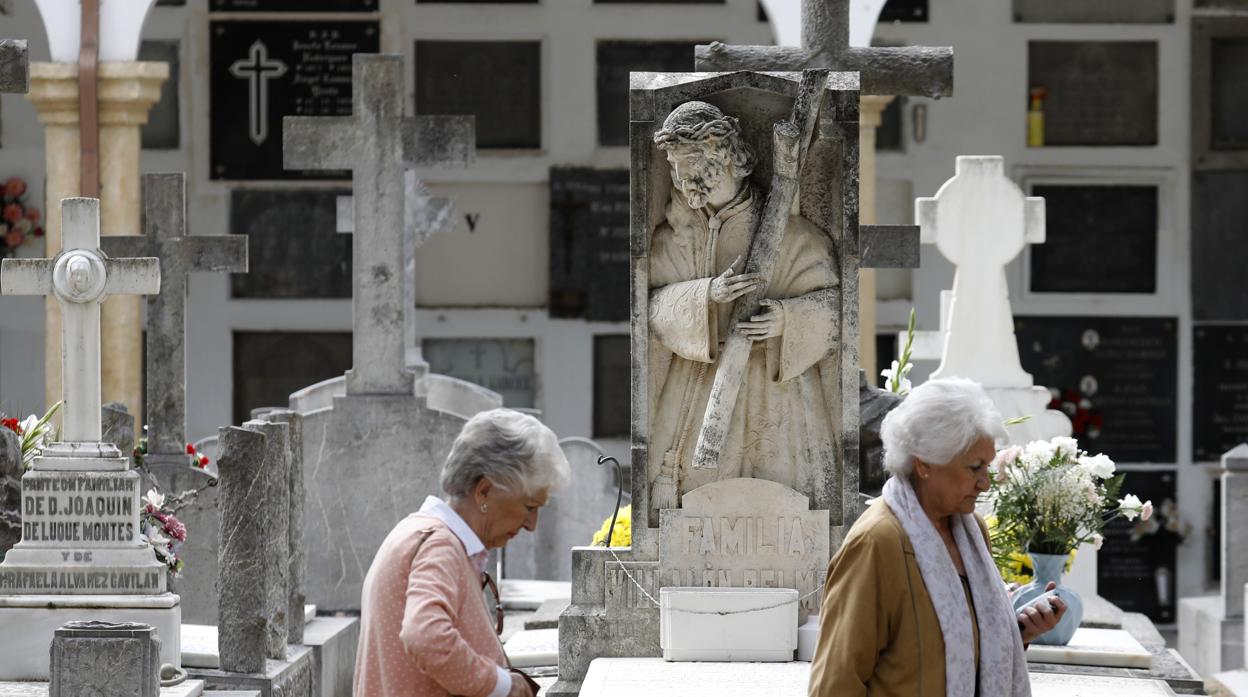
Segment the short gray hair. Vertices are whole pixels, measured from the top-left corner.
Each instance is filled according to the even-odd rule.
[[[558,489],[566,484],[570,476],[569,465],[554,432],[533,416],[509,409],[496,409],[478,413],[467,422],[454,442],[442,470],[439,484],[451,500],[466,498],[483,477],[508,492],[530,494],[542,488]]]
[[[987,437],[999,442],[1007,438],[1001,415],[980,383],[960,378],[945,378],[925,382],[908,394],[902,402],[886,416],[882,424],[880,434],[884,449],[884,469],[894,476],[909,476],[916,458],[933,465],[945,465],[971,448],[978,440]]]

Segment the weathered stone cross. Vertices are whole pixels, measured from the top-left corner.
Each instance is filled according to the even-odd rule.
[[[26,93],[29,89],[29,62],[27,44],[26,40],[0,39],[0,93]]]
[[[100,304],[107,295],[153,295],[160,291],[160,266],[157,258],[110,258],[100,252],[99,199],[67,198],[62,201],[63,250],[53,259],[5,259],[0,266],[0,295],[54,295],[62,307],[63,427],[60,441],[45,450],[43,462],[114,456],[116,448],[98,448],[101,435],[100,359]],[[95,469],[62,465],[57,469]]]
[[[475,154],[474,118],[459,116],[404,117],[402,56],[357,53],[353,58],[353,115],[349,117],[285,117],[283,124],[284,166],[288,169],[351,169],[353,188],[353,367],[346,375],[346,394],[412,394],[414,374],[406,365],[405,352],[403,271],[405,208],[405,171],[412,168],[468,164]]]
[[[409,170],[405,172],[404,188],[405,194],[403,238],[403,314],[405,344],[409,350],[416,346],[415,315],[415,260],[416,250],[435,234],[453,232],[455,225],[456,206],[450,199],[432,196],[430,192],[416,176],[416,172]],[[337,201],[337,232],[348,234],[354,232],[354,200],[352,196],[338,196]],[[406,361],[411,366],[412,360]]]
[[[242,235],[210,236],[191,236],[186,231],[185,173],[177,172],[144,175],[145,236],[107,236],[101,239],[103,251],[111,257],[131,257],[148,256],[160,258],[163,281],[160,292],[147,299],[146,364],[146,404],[148,428],[148,461],[152,464],[188,465],[186,430],[185,312],[189,275],[193,272],[246,272],[248,268],[247,237]]]

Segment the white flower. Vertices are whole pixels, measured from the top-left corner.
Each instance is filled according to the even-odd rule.
[[[1113,476],[1115,469],[1115,464],[1109,457],[1103,454],[1098,454],[1094,456],[1079,457],[1079,464],[1090,472],[1099,479],[1106,479]]]
[[[1128,494],[1119,500],[1119,507],[1120,511],[1127,520],[1132,521],[1140,515],[1143,505],[1139,498],[1133,494]]]
[[[1025,452],[1023,460],[1029,471],[1033,471],[1046,466],[1052,461],[1056,453],[1056,448],[1051,442],[1042,440],[1038,440],[1028,443],[1025,447]]]
[[[1141,520],[1148,521],[1152,517],[1153,513],[1153,505],[1151,500],[1144,502],[1141,512]]]
[[[1072,460],[1078,455],[1078,442],[1073,438],[1062,436],[1054,437],[1050,442],[1058,453],[1066,460]]]
[[[143,498],[144,503],[151,505],[154,509],[159,509],[163,508],[165,500],[165,496],[156,489],[152,487]]]
[[[1096,550],[1101,550],[1104,540],[1103,534],[1097,533],[1092,536],[1091,542]]]
[[[907,376],[914,366],[908,362],[904,368],[900,368],[898,360],[893,360],[890,367],[881,371],[881,376],[885,377],[890,390],[900,394],[907,394],[913,386]],[[897,390],[892,390],[892,386],[895,380],[898,384]]]

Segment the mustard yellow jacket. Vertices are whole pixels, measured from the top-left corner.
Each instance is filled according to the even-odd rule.
[[[881,499],[874,502],[854,524],[837,554],[830,561],[822,599],[820,634],[812,664],[809,697],[943,697],[945,693],[945,660],[943,639],[937,615],[921,575],[910,540],[892,510]]]

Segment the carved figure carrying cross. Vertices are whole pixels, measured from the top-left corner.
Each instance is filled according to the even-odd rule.
[[[353,56],[353,114],[349,117],[285,117],[283,123],[284,166],[288,169],[351,169],[353,188],[353,367],[346,375],[346,394],[413,394],[413,375],[405,360],[403,269],[404,183],[406,169],[468,164],[475,154],[474,118],[459,116],[404,117],[403,105],[404,85],[401,55],[357,54]]]
[[[93,466],[72,464],[73,460],[94,460],[118,457],[116,446],[101,447],[100,346],[100,304],[107,295],[152,295],[160,291],[160,267],[157,258],[111,258],[100,252],[99,199],[67,198],[62,201],[63,250],[53,259],[4,259],[0,267],[0,295],[54,295],[62,308],[63,411],[64,417],[61,441],[46,449],[42,461],[45,469],[99,469]]]
[[[25,93],[29,91],[29,60],[26,40],[0,39],[0,93]]]
[[[190,236],[186,229],[185,173],[177,172],[144,175],[145,236],[107,236],[101,239],[103,251],[111,257],[158,257],[164,280],[159,293],[148,297],[146,315],[146,404],[148,427],[148,459],[155,464],[162,462],[188,464],[186,429],[185,310],[189,277],[191,272],[246,272],[248,268],[247,235]]]

